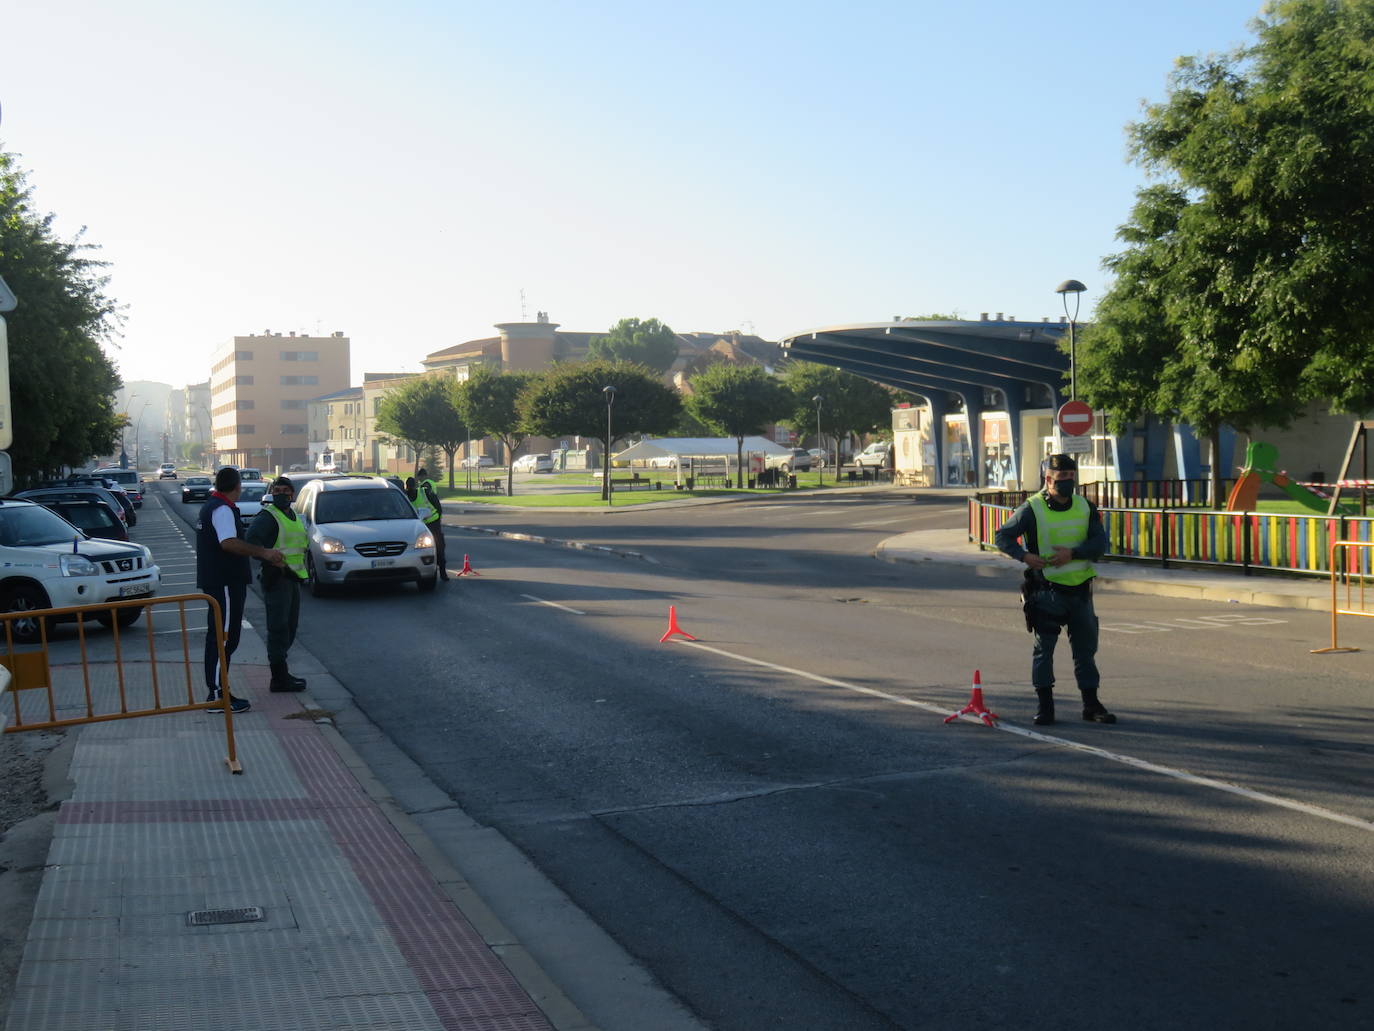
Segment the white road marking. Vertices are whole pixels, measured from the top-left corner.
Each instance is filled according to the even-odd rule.
[[[1288,623],[1286,619],[1277,619],[1248,614],[1222,614],[1190,618],[1181,618],[1169,621],[1154,621],[1134,623],[1123,623],[1101,624],[1101,630],[1131,634],[1169,632],[1176,630],[1185,630],[1214,629],[1240,625],[1252,626]]]
[[[557,603],[543,599],[527,594],[521,594],[520,596],[535,602],[568,612],[572,614],[583,615],[587,614],[583,611],[579,610]]]
[[[868,527],[888,525],[900,522],[906,522],[910,520],[910,515],[905,515],[896,518],[881,520],[861,522],[852,524],[854,528]]]
[[[1353,827],[1374,833],[1374,822],[1295,800],[1262,792],[1115,752],[999,722],[994,729],[1067,748],[1194,785],[1211,789]],[[948,716],[949,709],[934,704],[913,699],[737,654],[701,643],[674,639],[676,643],[748,664],[762,667],[827,685]],[[963,720],[982,724],[976,717],[967,716]]]

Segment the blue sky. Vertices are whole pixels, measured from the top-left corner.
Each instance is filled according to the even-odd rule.
[[[377,3],[18,0],[4,15],[0,142],[30,171],[39,210],[55,212],[65,234],[82,226],[112,264],[110,290],[128,309],[115,358],[126,378],[181,383],[207,378],[210,351],[237,333],[342,330],[353,338],[353,372],[416,370],[424,353],[491,332],[492,324],[544,310],[567,330],[601,331],[624,316],[659,317],[679,331],[749,330],[774,339],[803,329],[933,312],[999,312],[1032,319],[1061,313],[1053,287],[1070,276],[1086,282],[1085,315],[1105,284],[1100,265],[1143,177],[1127,160],[1124,129],[1145,100],[1160,99],[1175,58],[1244,44],[1259,0],[1020,3],[838,2],[562,3]]]

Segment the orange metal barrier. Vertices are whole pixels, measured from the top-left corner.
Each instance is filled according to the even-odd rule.
[[[8,688],[0,682],[0,694],[9,693],[12,704],[6,707],[5,733],[49,729],[114,720],[206,709],[222,703],[227,747],[225,762],[232,774],[243,772],[236,753],[228,684],[222,615],[218,600],[202,593],[111,602],[97,605],[0,613],[6,648],[0,663],[9,673]],[[223,702],[206,701],[201,683],[202,656],[199,647],[192,656],[187,621],[187,604],[204,602],[212,608],[222,681],[225,685]],[[74,617],[80,653],[79,688],[73,666],[52,664],[49,649],[49,625],[53,617]],[[175,635],[179,653],[173,660],[160,662],[166,668],[160,676],[155,613],[175,606],[176,621],[164,632]],[[103,618],[109,625],[114,654],[111,660],[92,660],[88,654],[87,620]],[[13,623],[22,619],[35,619],[39,629],[39,643],[22,651],[15,647]],[[125,658],[125,640],[146,636],[146,676],[134,657]],[[113,668],[116,692],[94,681],[106,665]],[[45,699],[26,707],[24,702],[31,691],[45,691]],[[141,631],[130,628],[137,619],[136,608],[144,611]],[[164,680],[179,681],[184,674],[185,700],[180,700],[181,688]],[[81,711],[81,715],[59,714],[62,709]]]
[[[1360,651],[1354,647],[1342,647],[1338,645],[1338,615],[1348,615],[1374,617],[1374,611],[1369,611],[1365,605],[1366,584],[1371,575],[1361,571],[1361,563],[1354,561],[1357,554],[1354,549],[1374,549],[1374,542],[1362,541],[1338,540],[1331,543],[1329,551],[1329,562],[1331,589],[1331,646],[1310,650],[1313,654]],[[1345,608],[1339,608],[1337,582],[1343,575],[1345,580]],[[1358,580],[1358,598],[1359,608],[1353,608],[1352,579]],[[1344,568],[1337,560],[1338,549],[1346,549]]]

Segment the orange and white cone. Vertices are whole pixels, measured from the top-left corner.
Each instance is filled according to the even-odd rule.
[[[985,705],[982,690],[980,671],[975,670],[970,701],[961,709],[947,717],[943,722],[949,723],[965,715],[972,715],[976,716],[989,726],[995,726],[995,721],[999,719],[998,715],[990,711]]]
[[[455,575],[460,576],[468,575],[481,576],[479,572],[471,567],[469,555],[465,553],[462,569]]]
[[[680,628],[677,618],[675,606],[670,606],[669,623],[668,629],[660,639],[660,643],[664,643],[671,637],[675,635],[679,635],[691,641],[696,641],[697,639]]]

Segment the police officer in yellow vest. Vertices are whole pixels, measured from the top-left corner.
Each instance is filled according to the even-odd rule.
[[[298,626],[301,584],[307,579],[305,557],[308,541],[306,530],[291,506],[295,490],[290,480],[279,477],[270,484],[268,501],[250,525],[246,535],[248,541],[279,550],[285,559],[281,567],[261,563],[260,581],[266,609],[268,658],[271,672],[270,690],[274,692],[301,691],[306,685],[305,679],[291,675],[287,662],[287,653],[295,639]]]
[[[1028,629],[1034,634],[1032,681],[1039,702],[1033,723],[1044,726],[1055,722],[1053,653],[1062,627],[1067,629],[1077,684],[1082,697],[1082,719],[1107,725],[1117,720],[1098,700],[1099,674],[1095,661],[1099,632],[1092,599],[1093,561],[1104,555],[1108,540],[1097,507],[1075,491],[1077,467],[1072,455],[1055,454],[1043,461],[1044,488],[1019,506],[994,537],[997,548],[1012,558],[1027,565],[1027,585],[1023,590]]]
[[[432,480],[428,479],[426,467],[419,467],[415,478],[407,478],[405,492],[416,510],[417,516],[434,537],[439,579],[445,582],[449,579],[446,562],[446,544],[443,532],[441,503],[438,496],[438,487]]]

